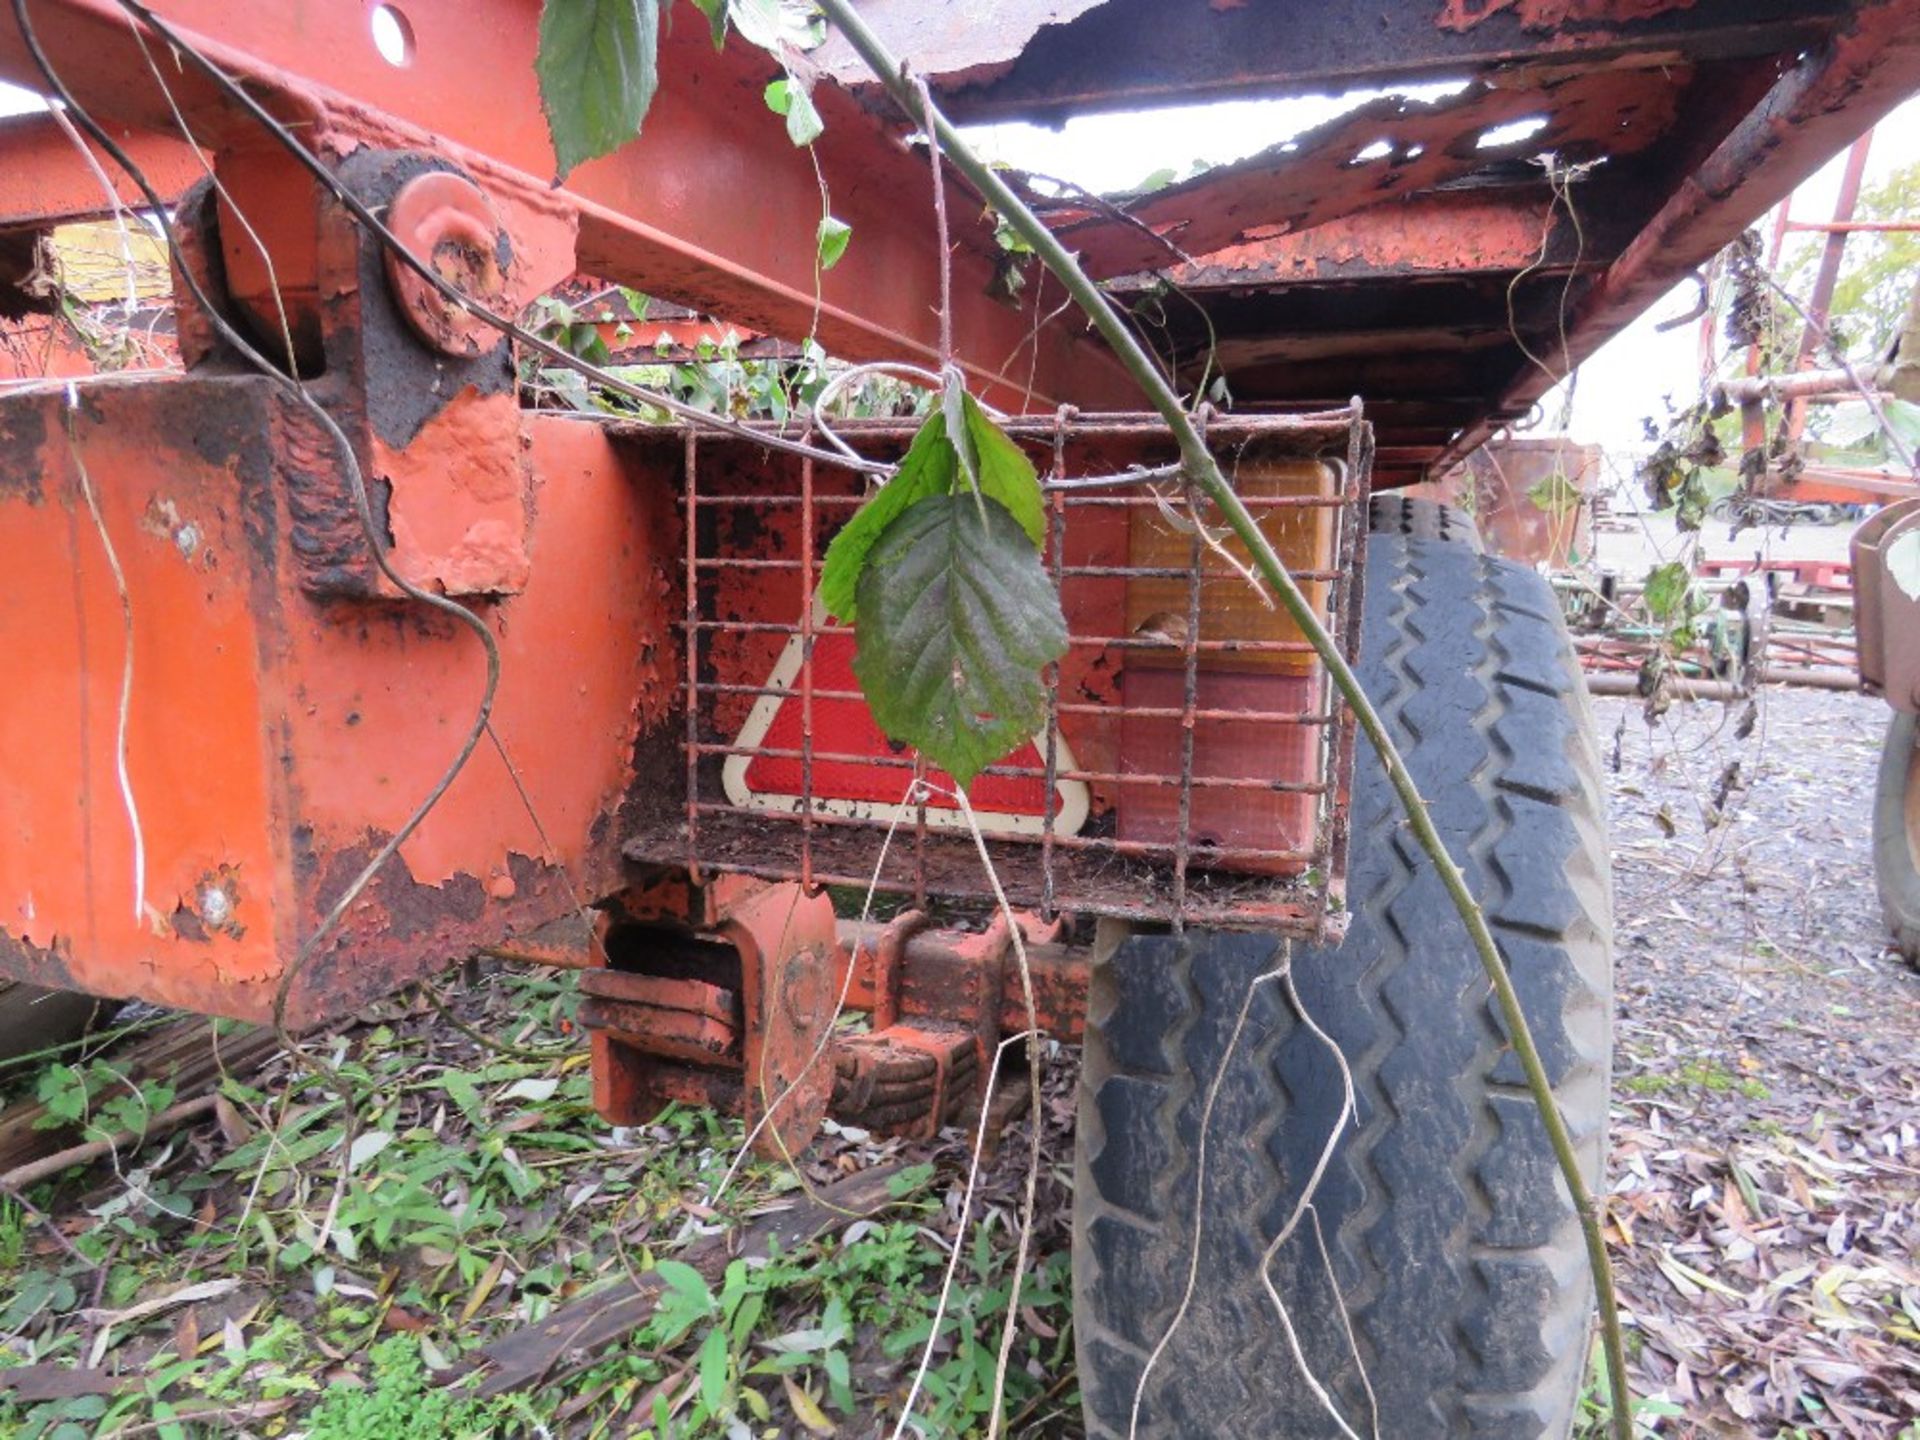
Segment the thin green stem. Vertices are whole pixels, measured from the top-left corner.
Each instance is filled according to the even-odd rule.
[[[1064,285],[1147,396],[1176,439],[1186,473],[1216,504],[1293,621],[1313,646],[1374,749],[1402,805],[1414,837],[1433,864],[1466,929],[1494,991],[1583,1231],[1596,1290],[1612,1392],[1614,1434],[1621,1440],[1632,1440],[1633,1423],[1616,1295],[1597,1204],[1585,1182],[1575,1144],[1560,1111],[1519,1000],[1483,912],[1472,897],[1388,731],[1312,606],[1220,469],[1196,427],[1131,330],[1073,256],[990,167],[983,163],[936,107],[930,117],[943,152],[1020,235]],[[912,120],[926,118],[918,88],[848,0],[819,0],[820,6]]]

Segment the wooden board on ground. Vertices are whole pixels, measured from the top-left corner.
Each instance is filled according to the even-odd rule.
[[[195,1016],[181,1016],[113,1050],[112,1067],[134,1085],[149,1081],[165,1082],[184,1100],[214,1089],[224,1075],[246,1076],[259,1068],[279,1050],[279,1041],[270,1027],[233,1027],[231,1023]],[[74,1144],[80,1132],[72,1127],[36,1128],[46,1113],[46,1105],[36,1102],[10,1107],[0,1119],[0,1175]],[[113,1098],[111,1092],[100,1097],[103,1101]]]
[[[475,1352],[474,1365],[492,1367],[478,1389],[479,1396],[493,1396],[551,1379],[575,1369],[599,1351],[631,1335],[650,1319],[664,1285],[657,1272],[649,1271],[635,1281],[626,1278],[571,1303],[532,1325],[508,1334]],[[679,1257],[714,1283],[734,1256],[766,1254],[772,1245],[789,1252],[837,1224],[877,1212],[892,1200],[889,1184],[902,1167],[892,1164],[873,1167],[809,1193],[796,1191],[788,1205],[758,1217],[743,1230],[706,1237]],[[470,1373],[470,1368],[459,1368],[452,1375]]]

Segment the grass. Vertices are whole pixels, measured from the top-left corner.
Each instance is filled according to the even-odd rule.
[[[18,1203],[9,1196],[0,1195],[0,1280],[11,1281],[18,1271],[25,1253],[28,1217]]]
[[[556,1047],[549,1062],[488,1055],[419,1008],[393,1003],[336,1045],[337,1061],[358,1087],[356,1110],[315,1082],[283,1094],[284,1075],[224,1084],[228,1122],[156,1141],[122,1164],[49,1182],[29,1198],[61,1219],[93,1270],[58,1247],[17,1207],[0,1204],[0,1365],[82,1366],[92,1353],[123,1390],[30,1404],[0,1396],[0,1436],[22,1440],[79,1440],[134,1431],[176,1440],[235,1433],[355,1440],[392,1436],[716,1437],[825,1434],[895,1416],[932,1327],[958,1175],[951,1164],[907,1171],[895,1208],[788,1255],[739,1257],[711,1282],[677,1258],[709,1231],[734,1225],[801,1182],[785,1168],[750,1163],[720,1205],[703,1203],[743,1139],[738,1121],[672,1108],[648,1127],[610,1129],[593,1114],[586,1054],[574,1046],[571,988],[553,977],[502,973],[458,1004],[468,1022],[520,1045]],[[914,1417],[921,1434],[960,1437],[983,1430],[1013,1247],[1000,1207],[974,1229]],[[458,1375],[485,1342],[541,1320],[594,1287],[657,1267],[670,1284],[655,1318],[597,1359],[571,1360],[526,1393],[481,1401]],[[1057,1237],[1023,1286],[1024,1341],[1013,1366],[1009,1413],[1028,1412],[1025,1433],[1048,1433],[1049,1415],[1073,1410],[1072,1390],[1045,1397],[1046,1380],[1072,1370],[1066,1259]],[[105,1326],[87,1323],[83,1310],[124,1310],[209,1279],[239,1282],[231,1294]],[[847,1131],[816,1148],[815,1180],[872,1163],[890,1150]],[[87,1068],[53,1082],[80,1104]]]
[[[1712,1059],[1689,1061],[1676,1071],[1666,1074],[1647,1072],[1632,1075],[1619,1082],[1620,1087],[1631,1094],[1653,1096],[1693,1091],[1712,1093],[1736,1093],[1748,1100],[1766,1100],[1770,1094],[1767,1086],[1757,1079],[1736,1076]]]
[[[1611,1440],[1613,1412],[1604,1351],[1597,1341],[1592,1346],[1589,1372],[1577,1404],[1571,1440]],[[1633,1409],[1635,1435],[1657,1436],[1659,1420],[1685,1417],[1685,1409],[1655,1396],[1636,1399]],[[1631,1330],[1624,1336],[1629,1360],[1637,1358],[1641,1347],[1640,1334]]]

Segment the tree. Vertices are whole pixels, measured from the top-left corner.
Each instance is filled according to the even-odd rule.
[[[1920,270],[1920,231],[1853,232],[1848,238],[1829,319],[1829,331],[1854,363],[1870,365],[1883,359],[1902,328]],[[1896,170],[1876,185],[1864,189],[1855,211],[1856,221],[1920,221],[1920,165],[1919,161]],[[1825,236],[1814,234],[1795,237],[1785,257],[1781,276],[1786,287],[1803,298],[1810,292]]]

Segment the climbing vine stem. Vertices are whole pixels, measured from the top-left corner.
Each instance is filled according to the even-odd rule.
[[[1597,1297],[1612,1400],[1612,1427],[1617,1440],[1632,1440],[1633,1420],[1617,1301],[1598,1205],[1583,1176],[1574,1141],[1561,1114],[1519,1000],[1482,909],[1472,897],[1388,731],[1318,615],[1220,469],[1174,390],[1163,378],[1132,331],[1074,257],[994,170],[981,160],[861,18],[851,0],[817,0],[820,6],[912,121],[931,123],[939,147],[1067,289],[1169,426],[1178,446],[1186,478],[1210,498],[1252,556],[1256,569],[1316,651],[1374,749],[1402,805],[1415,840],[1434,865],[1475,948],[1495,995],[1583,1231]]]

